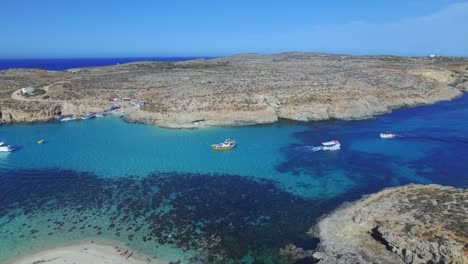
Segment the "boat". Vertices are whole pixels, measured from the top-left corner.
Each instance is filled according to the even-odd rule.
[[[331,140],[333,141],[323,142],[322,145],[322,150],[327,150],[331,151],[340,150],[341,146],[340,142],[337,140]]]
[[[102,114],[96,114],[95,117],[98,118],[104,117],[104,115]]]
[[[232,149],[236,147],[236,144],[234,140],[230,139],[226,139],[224,142],[216,144],[211,145],[211,148],[214,150],[228,150]]]
[[[388,131],[384,133],[380,133],[380,138],[387,139],[395,138],[396,136],[396,134],[391,133],[393,132]]]
[[[42,138],[41,140],[37,141],[37,144],[43,144],[45,142]]]
[[[59,120],[62,122],[64,122],[76,120],[76,118],[74,117],[65,117]]]
[[[8,145],[1,145],[0,148],[0,152],[11,152],[15,150],[15,148]]]
[[[93,113],[84,113],[81,117],[82,120],[85,120],[95,118],[95,114]]]

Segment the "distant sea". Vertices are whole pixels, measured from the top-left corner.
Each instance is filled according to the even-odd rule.
[[[130,57],[128,58],[74,58],[52,59],[0,59],[0,70],[4,70],[17,68],[38,69],[52,70],[61,71],[74,68],[106,66],[141,61],[159,61],[168,62],[185,61],[197,59],[211,59],[215,57]]]

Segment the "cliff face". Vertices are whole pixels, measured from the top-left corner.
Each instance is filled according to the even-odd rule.
[[[21,102],[13,106],[7,107],[3,104],[0,108],[0,124],[5,124],[21,122],[44,122],[48,121],[53,120],[55,116],[61,115],[62,111],[60,105],[48,104],[34,104],[36,105],[22,104]]]
[[[394,108],[427,104],[455,98],[468,89],[468,58],[443,58],[361,57],[296,53],[286,53],[273,55],[242,55],[211,60],[201,60],[173,63],[133,63],[108,67],[86,68],[71,72],[55,72],[36,70],[20,70],[0,71],[0,111],[7,112],[12,109],[29,113],[36,110],[31,106],[28,111],[13,107],[13,102],[22,101],[32,105],[38,102],[49,106],[58,104],[64,109],[86,110],[93,108],[99,109],[111,105],[110,99],[117,97],[128,97],[147,102],[142,109],[129,108],[125,117],[129,121],[145,122],[167,127],[195,127],[215,125],[240,125],[276,122],[280,118],[303,121],[324,120],[333,118],[345,120],[362,119],[389,112]],[[33,86],[47,92],[39,97],[23,98],[12,93],[21,88]]]
[[[388,189],[364,198],[355,203],[346,205],[320,220],[316,226],[310,230],[310,234],[316,236],[321,240],[317,251],[314,255],[322,263],[458,263],[468,263],[468,191],[463,189],[458,189],[436,185],[410,185],[401,187]]]

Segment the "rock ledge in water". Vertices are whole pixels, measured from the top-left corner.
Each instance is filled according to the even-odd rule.
[[[364,198],[352,204],[343,206],[320,220],[316,226],[308,232],[312,235],[317,236],[321,241],[318,247],[319,255],[320,263],[468,263],[468,200],[468,191],[464,189],[459,189],[437,185],[409,185],[401,187],[390,188]]]

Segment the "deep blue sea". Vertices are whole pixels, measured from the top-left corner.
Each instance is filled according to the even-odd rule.
[[[188,260],[192,256],[212,257],[218,254],[241,263],[282,263],[277,255],[279,248],[289,243],[295,243],[306,248],[313,248],[318,242],[305,234],[320,216],[331,211],[343,202],[356,200],[364,194],[373,193],[386,187],[415,183],[429,184],[433,183],[468,188],[468,95],[458,99],[433,105],[398,110],[393,113],[368,120],[347,122],[337,121],[307,123],[285,122],[269,125],[191,130],[163,129],[148,125],[127,123],[115,116],[85,121],[59,122],[41,124],[0,126],[0,138],[19,148],[16,152],[0,155],[0,263],[11,257],[77,240],[107,239],[120,241],[135,249],[159,258]],[[228,137],[238,140],[237,149],[223,152],[212,151],[209,146]],[[343,149],[333,152],[313,151],[313,147],[332,139],[339,139]],[[379,132],[394,131],[399,137],[387,140],[379,138]],[[47,142],[41,145],[35,142],[42,138]]]
[[[71,58],[63,59],[0,59],[0,70],[4,70],[16,68],[41,69],[60,71],[75,68],[105,66],[141,61],[158,61],[167,62],[184,61],[204,58],[205,59],[210,59],[213,57],[132,57],[130,58],[81,58],[69,59]]]

